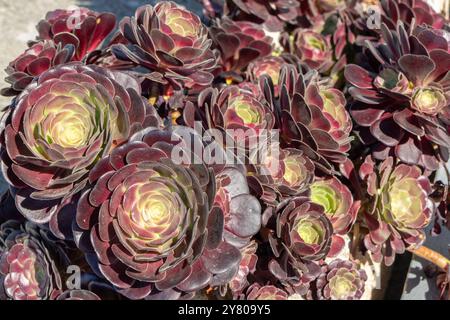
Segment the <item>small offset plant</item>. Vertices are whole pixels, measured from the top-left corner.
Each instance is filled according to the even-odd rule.
[[[449,259],[423,246],[427,237],[438,236],[450,228],[449,204],[450,112],[450,22],[422,0],[340,1],[273,0],[205,1],[202,18],[176,2],[163,1],[138,8],[135,14],[118,22],[113,14],[94,12],[85,8],[51,11],[37,25],[36,38],[29,41],[28,48],[8,65],[4,95],[12,98],[4,110],[0,139],[2,173],[9,186],[0,203],[0,300],[221,299],[258,300],[346,300],[369,299],[379,280],[374,269],[392,266],[397,255],[410,251],[434,264],[427,273],[435,275],[442,298],[448,298]]]

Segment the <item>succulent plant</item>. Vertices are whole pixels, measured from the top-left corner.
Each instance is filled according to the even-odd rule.
[[[75,53],[75,48],[72,44],[68,44],[63,47],[62,44],[56,44],[51,40],[47,40],[45,41],[41,41],[34,44],[9,64],[5,71],[9,76],[5,79],[12,87],[1,90],[3,95],[16,95],[25,89],[33,80],[44,72],[55,66],[63,64],[72,61]]]
[[[74,231],[80,234],[78,246],[86,252],[86,256],[93,269],[116,287],[119,292],[132,299],[142,299],[151,294],[159,294],[169,290],[193,292],[209,285],[214,286],[225,285],[236,275],[241,259],[240,248],[248,244],[252,235],[258,232],[260,225],[260,205],[245,189],[245,177],[235,169],[219,169],[215,180],[213,170],[207,168],[204,163],[188,165],[175,164],[171,158],[172,150],[176,147],[186,152],[186,157],[190,157],[192,151],[185,145],[187,140],[195,136],[195,132],[182,127],[175,127],[173,132],[151,128],[135,135],[128,143],[115,149],[110,156],[102,159],[90,173],[90,180],[93,186],[84,193],[78,205],[77,220],[79,229]]]
[[[339,88],[343,86],[342,72],[347,62],[347,57],[352,58],[355,48],[354,44],[356,39],[354,34],[349,26],[347,14],[347,9],[340,11],[333,11],[327,14],[322,17],[317,14],[312,14],[311,25],[308,27],[300,26],[291,32],[283,32],[280,37],[280,42],[286,51],[300,59],[302,63],[313,69],[317,70],[323,76],[329,77],[329,81]]]
[[[271,103],[271,107],[277,116],[277,126],[280,130],[281,147],[297,148],[303,151],[305,155],[315,162],[316,168],[326,172],[333,172],[333,163],[342,163],[346,161],[347,153],[350,149],[352,124],[350,116],[345,108],[346,100],[342,92],[336,89],[327,87],[321,80],[316,71],[312,70],[306,73],[298,72],[292,65],[287,65],[282,68],[280,76],[280,96],[275,98],[273,85],[268,81],[261,81],[265,99]]]
[[[316,261],[323,259],[328,255],[331,247],[331,237],[333,232],[333,228],[331,223],[324,211],[323,207],[312,202],[306,197],[296,197],[287,200],[279,205],[273,212],[273,216],[267,218],[267,227],[275,222],[274,232],[270,233],[268,238],[275,256],[280,256],[280,252],[284,250],[288,250],[291,256],[299,260]],[[270,212],[269,210],[265,215]]]
[[[325,212],[331,221],[333,225],[334,232],[340,234],[346,234],[349,232],[356,220],[360,206],[360,201],[353,201],[353,196],[350,190],[335,177],[331,177],[333,178],[316,180],[310,187],[310,197],[311,201],[322,206]]]
[[[369,39],[378,42],[383,35],[380,31],[380,24],[385,24],[389,30],[395,30],[399,23],[404,24],[406,28],[414,28],[414,26],[426,26],[432,28],[438,32],[444,32],[449,21],[444,16],[438,13],[424,0],[382,0],[378,1],[357,1],[355,7],[344,9],[346,15],[351,23],[349,26],[353,31],[357,37],[357,41],[359,45],[364,45],[365,40]],[[372,14],[376,12],[376,17]]]
[[[239,82],[243,80],[242,74],[251,62],[259,58],[269,56],[273,49],[273,39],[267,35],[261,25],[246,21],[233,21],[226,16],[220,20],[216,20],[210,29],[211,37],[220,52],[220,77],[228,83]]]
[[[184,107],[183,118],[186,125],[193,128],[198,126],[197,122],[205,129],[215,129],[220,130],[224,145],[228,142],[233,142],[234,146],[227,145],[227,149],[244,150],[256,150],[255,143],[259,146],[263,144],[262,139],[268,139],[268,144],[271,137],[271,129],[273,129],[275,122],[274,115],[270,106],[262,97],[256,87],[231,85],[221,89],[213,88],[208,88],[204,90],[199,94],[197,103],[187,102]],[[234,151],[239,158],[246,157],[250,157],[251,152],[247,152],[242,155],[237,151]],[[257,97],[253,89],[257,91]]]
[[[387,24],[392,30],[400,20],[409,25],[413,23],[417,25],[428,25],[438,29],[443,28],[446,22],[445,17],[435,11],[426,1],[420,0],[380,0],[383,16],[382,21]]]
[[[395,163],[393,158],[389,157],[377,168],[372,158],[368,156],[360,169],[360,177],[367,182],[367,192],[372,198],[364,216],[369,232],[364,238],[364,243],[367,249],[372,252],[374,260],[379,262],[384,259],[385,264],[389,266],[394,262],[395,254],[401,254],[408,248],[419,247],[425,239],[424,229],[430,222],[434,209],[434,205],[429,197],[432,191],[428,177],[424,176],[419,167]]]
[[[337,259],[322,267],[322,272],[316,283],[316,289],[315,293],[320,300],[360,300],[365,290],[365,283],[367,279],[367,276],[364,270],[358,268],[357,263],[347,260],[343,260]]]
[[[268,76],[272,82],[274,88],[274,92],[277,97],[279,93],[280,77],[280,73],[283,66],[289,62],[281,56],[267,56],[255,60],[249,64],[247,71],[247,78],[253,83],[258,84],[260,80],[263,76]]]
[[[216,89],[205,89],[199,96],[197,105],[190,103],[186,104],[185,121],[188,125],[193,127],[195,121],[203,121],[213,124],[215,128],[230,129],[236,129],[240,128],[247,129],[269,129],[273,127],[274,123],[273,115],[265,102],[255,96],[253,92],[237,86],[229,86],[220,90]],[[205,107],[209,105],[209,110]]]
[[[295,0],[226,0],[227,8],[226,6],[225,14],[232,16],[237,20],[243,20],[252,21],[264,25],[264,27],[271,31],[281,31],[287,24],[295,24],[298,16],[299,1]]]
[[[44,73],[24,90],[10,110],[2,136],[2,167],[4,176],[12,187],[18,209],[27,219],[40,224],[47,223],[54,219],[51,225],[55,235],[62,237],[60,227],[67,230],[67,226],[58,226],[59,222],[66,223],[70,229],[71,222],[59,221],[57,211],[75,195],[85,187],[89,172],[97,161],[117,145],[128,139],[129,135],[149,125],[157,125],[159,120],[155,112],[140,95],[140,87],[135,79],[124,73],[114,72],[94,66],[87,66],[75,63],[59,66]]]
[[[127,44],[117,44],[112,47],[113,52],[118,59],[129,61],[148,70],[145,74],[145,78],[158,83],[169,85],[178,90],[185,87],[189,89],[209,86],[213,80],[212,71],[216,68],[217,60],[211,48],[212,40],[208,39],[208,30],[202,23],[199,17],[173,2],[161,1],[154,7],[147,5],[137,9],[134,18],[126,17],[120,23],[120,30],[123,37],[127,40]]]
[[[49,238],[45,231],[41,230],[28,222],[22,225],[18,221],[10,220],[0,225],[0,300],[44,300],[55,299],[61,293],[62,285],[61,275],[58,270],[61,266],[56,264],[59,262],[63,266],[68,262],[64,252],[60,246]]]
[[[448,129],[450,100],[448,96],[449,84],[447,74],[450,63],[450,56],[447,39],[427,28],[419,27],[407,30],[400,22],[395,30],[390,30],[386,25],[382,24],[382,34],[384,43],[375,44],[368,42],[365,59],[372,61],[373,69],[352,64],[347,66],[345,72],[346,79],[352,84],[348,91],[356,101],[351,107],[351,115],[360,128],[361,139],[368,144],[376,143],[372,149],[375,158],[381,160],[394,155],[407,164],[419,165],[432,171],[436,170],[441,162],[447,161],[450,144]]]
[[[292,196],[296,196],[307,193],[314,179],[314,174],[315,168],[313,162],[303,154],[303,152],[297,149],[291,149],[279,149],[278,152],[271,155],[262,163],[258,163],[248,166],[248,178],[249,184],[257,195],[267,204],[272,204],[276,205],[279,201]],[[272,156],[274,159],[270,161]],[[277,148],[276,144],[274,147]]]
[[[333,53],[330,36],[325,36],[312,30],[298,28],[294,34],[293,45],[293,52],[307,65],[312,69],[318,70],[320,72],[325,72],[330,69],[333,64]]]
[[[370,282],[364,270],[372,263],[392,264],[396,255],[409,251],[434,263],[441,298],[448,297],[448,259],[423,246],[426,235],[435,236],[450,227],[448,171],[444,168],[450,159],[450,22],[431,7],[426,0],[200,0],[204,10],[167,1],[142,6],[116,26],[116,15],[77,7],[49,12],[37,25],[38,36],[5,68],[7,86],[0,93],[13,99],[0,111],[0,163],[5,182],[0,197],[0,300],[36,299],[51,300],[365,300]]]
[[[268,56],[257,59],[251,63],[248,70],[249,78],[254,82],[258,83],[258,80],[264,75],[268,75],[272,81],[272,82],[276,87],[279,83],[279,77],[282,66],[287,62],[280,57],[274,56]]]
[[[270,272],[283,286],[291,291],[304,296],[308,291],[310,283],[320,274],[320,267],[318,263],[329,255],[335,255],[335,250],[332,246],[333,227],[322,206],[316,204],[310,201],[308,197],[301,196],[289,198],[280,203],[277,207],[268,207],[263,214],[263,228],[261,232],[263,239],[269,243],[273,256],[269,259],[268,268]]]
[[[60,44],[64,47],[69,44],[75,47],[74,61],[81,61],[97,50],[101,49],[101,45],[114,29],[116,22],[116,17],[111,13],[104,12],[100,13],[81,7],[79,8],[65,10],[59,9],[54,11],[48,12],[45,18],[39,22],[37,26],[38,34],[38,40],[53,40],[55,44]]]
[[[245,299],[248,300],[288,300],[288,293],[283,290],[272,285],[266,285],[262,286],[257,283],[255,283],[248,287]]]

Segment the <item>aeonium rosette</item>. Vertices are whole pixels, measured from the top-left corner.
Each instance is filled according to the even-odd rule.
[[[29,48],[10,63],[6,70],[8,74],[6,81],[11,84],[11,88],[2,89],[2,94],[7,95],[15,95],[21,92],[32,80],[53,67],[59,65],[73,61],[81,61],[90,63],[92,57],[100,53],[102,48],[102,44],[114,29],[116,22],[116,17],[110,13],[100,13],[92,11],[86,8],[76,7],[72,9],[58,9],[47,13],[46,17],[39,22],[36,28],[38,32],[37,40],[29,43]]]
[[[301,60],[311,68],[319,71],[320,72],[325,72],[329,70],[333,63],[333,52],[331,44],[330,36],[325,36],[312,30],[304,29],[297,29],[294,34],[293,45],[293,53],[297,55]]]
[[[235,82],[240,83],[243,79],[243,73],[247,68],[251,62],[259,58],[269,56],[273,49],[273,39],[267,35],[262,26],[248,21],[234,21],[224,16],[222,19],[217,19],[210,29],[210,33],[215,45],[218,49],[220,53],[220,72],[219,76],[229,84]]]
[[[335,255],[340,248],[332,248],[333,225],[325,213],[323,207],[310,201],[308,197],[300,196],[287,199],[274,208],[268,206],[263,215],[263,228],[260,235],[269,243],[274,256],[268,264],[269,271],[287,288],[301,295],[306,295],[310,283],[320,274],[319,262],[329,256]]]
[[[282,57],[272,56],[268,56],[255,60],[249,64],[247,71],[247,76],[252,83],[258,84],[260,80],[263,75],[267,75],[271,80],[275,90],[275,95],[279,95],[279,88],[280,74],[282,66],[288,63]]]
[[[257,87],[250,86],[251,84],[244,82],[239,86],[235,85],[224,87],[220,89],[214,88],[209,88],[202,91],[199,95],[197,103],[187,102],[184,108],[183,118],[187,126],[195,128],[199,125],[206,130],[210,130],[211,135],[218,134],[224,144],[228,143],[227,148],[232,148],[231,143],[234,145],[235,149],[240,149],[248,151],[255,148],[264,141],[268,143],[273,139],[271,129],[274,129],[275,117],[270,106],[263,98]],[[248,152],[245,156],[250,156]]]
[[[330,127],[329,131],[331,136],[341,143],[341,151],[348,151],[350,138],[349,137],[352,130],[352,123],[350,115],[346,110],[346,100],[342,92],[333,88],[319,87],[318,92],[320,99],[317,97],[310,96],[311,102],[317,104],[323,113],[324,117],[328,120]],[[313,95],[313,91],[309,94]]]
[[[303,152],[297,149],[282,149],[274,143],[272,153],[268,153],[261,163],[257,163],[253,160],[254,164],[248,165],[248,181],[254,193],[258,195],[267,204],[276,205],[277,202],[291,196],[297,196],[307,192],[314,179],[315,166],[311,160],[305,156]]]
[[[224,128],[229,129],[244,127],[257,129],[267,127],[265,126],[270,126],[270,119],[265,118],[265,113],[264,106],[251,95],[247,94],[239,90],[234,90],[234,92],[227,92],[230,90],[225,90],[224,97],[229,96],[229,98],[226,109],[222,109],[223,113],[223,122]],[[221,107],[225,107],[224,103]]]
[[[327,76],[329,81],[337,86],[344,85],[341,82],[342,70],[347,62],[346,47],[355,41],[355,37],[348,27],[347,18],[344,14],[340,14],[335,11],[325,16],[320,16],[316,13],[312,13],[314,21],[310,28],[299,27],[292,32],[283,32],[280,38],[280,42],[284,49],[292,55],[296,57],[305,65],[312,69],[316,70],[322,75]],[[309,1],[305,6],[313,4]]]
[[[365,284],[367,280],[367,276],[366,272],[358,267],[357,263],[349,260],[345,260],[337,259],[322,267],[322,273],[316,281],[316,288],[313,293],[313,298],[321,300],[360,300],[364,293],[365,289]]]
[[[148,70],[144,78],[158,83],[172,87],[177,90],[184,88],[191,89],[209,86],[213,80],[212,71],[216,68],[217,62],[216,56],[211,49],[212,40],[208,38],[208,29],[202,23],[198,16],[174,2],[162,1],[153,6],[148,5],[137,8],[135,18],[125,17],[120,23],[120,29],[122,36],[126,39],[126,43],[116,44],[111,48],[118,59],[129,61]]]
[[[32,45],[16,58],[10,62],[5,71],[8,75],[5,80],[7,82],[12,86],[9,88],[2,89],[2,95],[8,96],[17,94],[24,90],[34,79],[46,71],[55,66],[69,62],[73,60],[75,52],[75,48],[71,43],[64,46],[61,44],[56,44],[51,40],[47,40],[38,42]]]
[[[381,27],[382,42],[378,43],[366,42],[367,49],[361,59],[361,65],[350,64],[346,67],[345,76],[350,85],[349,92],[356,102],[352,103],[350,112],[358,127],[359,135],[365,144],[372,145],[372,155],[379,160],[384,160],[390,156],[396,156],[404,163],[421,166],[431,171],[437,170],[440,163],[448,161],[448,155],[450,147],[450,139],[448,133],[448,124],[450,120],[450,107],[449,86],[447,73],[450,65],[450,47],[444,33],[440,33],[425,26],[418,26],[408,29],[400,22],[395,29],[390,29],[383,23]]]
[[[356,220],[360,206],[360,201],[354,201],[351,191],[341,182],[335,177],[318,179],[310,186],[310,197],[311,201],[322,206],[326,214],[332,223],[334,233],[332,242],[332,246],[334,253],[333,257],[338,254],[344,248],[345,242],[344,238],[342,236],[346,235],[352,228]]]
[[[256,23],[261,24],[267,29],[272,32],[278,32],[290,25],[295,23],[298,16],[299,8],[300,4],[299,1],[285,0],[228,0],[226,4],[227,11],[224,11],[231,16],[236,17],[236,20],[252,21]]]
[[[83,195],[78,205],[76,233],[80,249],[85,252],[88,261],[97,274],[108,280],[120,293],[132,299],[150,298],[161,295],[168,299],[175,299],[185,292],[194,292],[209,286],[213,287],[226,285],[237,274],[241,260],[240,248],[246,247],[253,235],[259,231],[261,220],[259,202],[250,194],[243,174],[236,169],[217,164],[209,167],[191,151],[190,140],[204,147],[202,140],[194,130],[179,125],[170,130],[147,129],[137,133],[125,144],[112,151],[111,155],[102,159],[90,173],[91,186]],[[176,159],[180,151],[183,159]]]
[[[310,186],[310,197],[311,201],[322,206],[325,212],[332,222],[335,233],[342,234],[347,234],[355,222],[360,206],[360,201],[354,201],[351,191],[341,182],[335,177],[317,180]]]
[[[367,249],[372,252],[374,260],[379,262],[384,259],[385,265],[390,265],[394,262],[395,254],[404,253],[406,249],[420,246],[425,239],[424,229],[429,223],[435,209],[433,203],[429,197],[432,191],[429,179],[423,175],[420,167],[401,164],[395,164],[393,158],[389,157],[377,168],[371,157],[368,156],[360,169],[360,175],[367,183],[367,191],[371,197],[371,204],[364,215],[369,232],[364,239],[364,243]]]
[[[81,61],[89,58],[89,54],[101,49],[101,45],[114,29],[116,24],[116,18],[114,14],[105,12],[100,13],[81,7],[75,7],[72,9],[58,9],[47,13],[46,17],[39,22],[37,26],[38,36],[38,40],[52,40],[57,44],[61,44],[63,47],[67,45],[73,45],[75,49],[74,61]]]
[[[415,25],[419,26],[427,25],[437,29],[443,29],[448,21],[446,19],[443,15],[435,11],[432,5],[434,3],[424,0],[387,0],[383,1],[380,1],[380,12],[382,16],[382,21],[388,25],[390,29],[394,29],[399,21],[408,25]]]
[[[159,125],[158,117],[141,96],[138,82],[126,73],[108,71],[99,67],[75,63],[57,67],[44,73],[24,90],[10,109],[2,136],[2,169],[5,177],[12,187],[18,209],[27,219],[40,224],[49,223],[56,236],[63,237],[62,230],[70,229],[71,222],[64,219],[58,219],[58,212],[63,204],[70,202],[72,197],[86,186],[88,174],[95,163],[113,148],[127,139],[129,135],[148,125]]]
[[[431,87],[417,88],[413,90],[411,104],[414,109],[425,114],[435,115],[441,112],[444,108],[448,106],[447,98],[443,90],[437,87]]]
[[[0,225],[0,300],[54,300],[62,291],[62,282],[60,273],[58,268],[63,268],[67,266],[69,262],[61,244],[55,241],[50,238],[47,231],[41,230],[30,222],[22,224],[18,221],[10,220]]]
[[[248,72],[250,76],[255,80],[259,80],[262,75],[269,75],[274,85],[278,85],[279,81],[279,74],[281,70],[282,65],[286,63],[282,58],[275,56],[269,56],[258,59],[254,61],[250,64]]]
[[[323,207],[312,202],[306,197],[296,197],[287,200],[279,205],[273,212],[278,212],[272,217],[268,217],[268,225],[270,225],[272,219],[276,219],[274,232],[269,234],[269,239],[276,256],[285,249],[289,250],[292,256],[301,260],[316,261],[325,258],[329,253],[331,246],[331,238],[333,230],[332,225],[330,221],[324,212]]]
[[[279,90],[280,94],[276,97],[274,86],[266,78],[260,81],[261,90],[264,94],[264,99],[268,102],[273,113],[277,115],[275,127],[280,129],[281,146],[302,150],[315,164],[316,168],[328,173],[333,173],[332,163],[344,163],[347,158],[347,153],[350,149],[352,121],[345,107],[346,101],[342,92],[327,85],[315,70],[300,72],[292,65],[283,65],[280,75]]]

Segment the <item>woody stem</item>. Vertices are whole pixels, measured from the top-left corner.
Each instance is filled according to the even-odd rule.
[[[440,268],[446,271],[448,270],[450,264],[450,260],[445,257],[437,252],[427,247],[423,246],[420,247],[416,249],[408,249],[410,252],[434,264]]]

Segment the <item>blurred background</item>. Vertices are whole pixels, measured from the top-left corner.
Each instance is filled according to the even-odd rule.
[[[0,89],[7,86],[3,80],[6,75],[4,71],[9,62],[25,50],[27,41],[35,38],[36,34],[35,25],[45,16],[46,12],[59,8],[68,9],[74,6],[84,6],[96,11],[106,11],[115,13],[119,20],[126,15],[132,15],[136,8],[144,4],[154,4],[159,0],[32,0],[0,0],[0,43]],[[400,298],[398,292],[402,293],[401,298],[406,300],[413,299],[436,299],[438,295],[434,279],[426,279],[424,271],[428,263],[414,256],[411,262],[410,256],[406,255],[403,259],[403,265],[398,266],[399,270],[394,269],[392,274],[406,274],[400,269],[410,267],[405,283],[405,278],[392,278],[390,285],[392,294],[388,294],[388,298],[395,299]],[[445,230],[439,237],[428,237],[426,245],[446,256],[449,254],[450,232]],[[185,6],[200,15],[202,11],[201,0],[172,0]],[[427,0],[437,10],[448,10],[448,0]],[[9,98],[0,96],[0,108],[7,106],[10,102]],[[0,175],[0,192],[4,191],[8,187]]]

